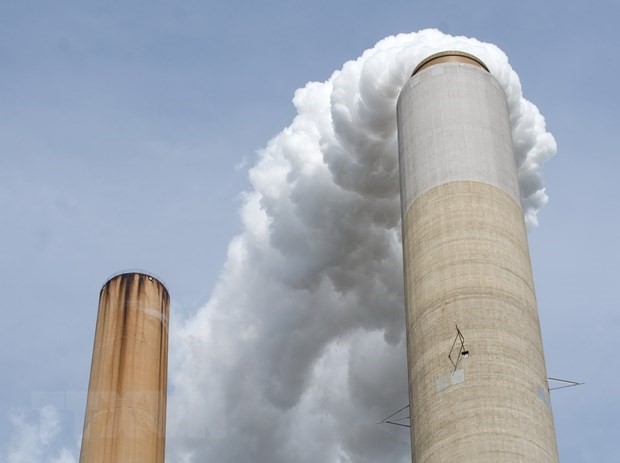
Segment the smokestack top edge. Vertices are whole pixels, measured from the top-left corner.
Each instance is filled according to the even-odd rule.
[[[411,75],[413,76],[422,70],[433,65],[448,62],[455,62],[475,65],[482,68],[488,72],[490,72],[488,68],[481,59],[469,53],[461,51],[451,50],[449,51],[444,51],[433,54],[421,61],[416,67]]]
[[[101,291],[113,281],[117,278],[127,275],[141,275],[147,277],[147,278],[156,282],[164,289],[165,293],[169,295],[169,292],[165,284],[161,278],[154,274],[150,272],[140,269],[128,269],[119,271],[113,274],[107,278],[101,288]]]

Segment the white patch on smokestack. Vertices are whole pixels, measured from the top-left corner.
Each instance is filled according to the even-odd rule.
[[[238,462],[409,462],[408,433],[401,428],[375,424],[380,418],[407,403],[407,392],[396,121],[396,99],[415,66],[430,54],[447,49],[467,51],[482,59],[507,93],[525,217],[529,225],[535,225],[537,212],[547,201],[541,177],[541,165],[555,153],[556,145],[536,107],[522,97],[520,82],[503,52],[495,46],[464,37],[452,37],[433,29],[387,37],[354,61],[349,61],[325,83],[310,83],[296,92],[293,101],[298,113],[291,125],[270,141],[249,173],[254,190],[245,194],[241,214],[245,231],[230,243],[227,261],[210,301],[192,318],[180,326],[173,323],[170,343],[172,356],[170,381],[174,388],[169,404],[169,460],[175,462],[209,461]]]

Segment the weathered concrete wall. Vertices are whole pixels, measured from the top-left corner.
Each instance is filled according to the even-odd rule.
[[[487,462],[558,462],[557,451],[523,212],[519,203],[519,193],[505,95],[493,77],[482,67],[473,64],[438,62],[417,72],[403,89],[398,104],[399,152],[400,157],[410,396],[412,423],[412,453],[414,463]],[[457,337],[457,324],[463,336],[468,357],[459,356],[461,345]]]
[[[80,463],[164,463],[166,407],[169,296],[165,287],[153,277],[138,273],[130,273],[117,276],[108,281],[101,291],[95,337],[83,438],[80,459]]]

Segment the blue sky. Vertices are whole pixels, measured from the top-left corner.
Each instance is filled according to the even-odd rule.
[[[619,104],[616,83],[619,67],[616,28],[620,7],[613,1],[584,2],[396,1],[387,4],[369,1],[226,3],[188,1],[66,2],[25,1],[0,4],[0,285],[3,321],[0,325],[0,369],[4,372],[0,408],[0,457],[16,447],[24,423],[37,424],[48,404],[57,408],[58,431],[53,443],[42,445],[39,461],[54,461],[63,446],[74,453],[82,426],[99,288],[109,275],[124,268],[145,268],[162,277],[172,294],[172,311],[181,319],[190,316],[206,303],[224,263],[229,240],[240,231],[241,192],[250,188],[247,169],[255,163],[256,152],[294,119],[293,93],[309,81],[322,81],[385,36],[432,27],[449,34],[471,36],[500,46],[519,75],[525,96],[538,106],[558,144],[558,154],[543,168],[549,203],[539,214],[540,226],[529,235],[549,375],[586,382],[584,387],[554,392],[552,398],[562,462],[614,461],[620,406],[615,342],[620,334],[619,298],[616,287],[620,229],[617,136]]]

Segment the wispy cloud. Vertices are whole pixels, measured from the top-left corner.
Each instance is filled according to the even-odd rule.
[[[76,463],[77,459],[73,452],[64,447],[59,448],[58,438],[61,431],[61,421],[57,409],[49,405],[36,410],[33,418],[32,413],[18,412],[11,414],[10,419],[13,429],[9,442],[2,455],[2,461],[9,463],[31,463],[35,462],[48,463]]]

